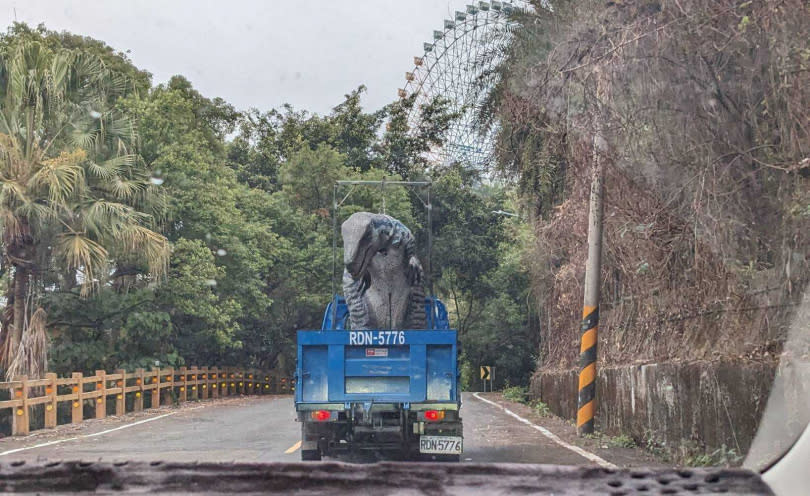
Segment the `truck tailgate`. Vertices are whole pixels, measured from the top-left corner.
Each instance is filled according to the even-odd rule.
[[[298,362],[299,366],[295,400],[300,403],[395,402],[456,402],[458,393],[456,389],[457,366],[456,331],[435,331],[427,330],[405,331],[374,330],[370,331],[298,331]]]

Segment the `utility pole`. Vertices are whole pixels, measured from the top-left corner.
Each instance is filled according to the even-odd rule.
[[[583,315],[581,325],[580,364],[577,419],[577,434],[581,436],[594,433],[594,417],[596,409],[596,370],[600,288],[601,282],[601,265],[603,210],[604,166],[601,154],[605,148],[605,142],[602,132],[602,112],[603,74],[598,66],[595,71],[597,82],[597,90],[595,124],[593,140],[593,163],[590,198],[588,238],[588,255],[585,275]]]

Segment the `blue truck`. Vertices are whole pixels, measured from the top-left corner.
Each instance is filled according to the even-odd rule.
[[[297,332],[297,358],[295,400],[297,419],[302,425],[301,460],[320,460],[322,456],[369,451],[398,453],[409,459],[423,458],[458,461],[463,449],[463,436],[457,353],[457,332],[450,329],[445,306],[437,297],[425,298],[427,328],[422,330],[348,330],[348,309],[344,298],[337,296],[328,304],[320,330],[302,330]]]

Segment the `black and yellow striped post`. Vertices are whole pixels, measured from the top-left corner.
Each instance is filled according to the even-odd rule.
[[[578,394],[577,429],[578,435],[591,434],[594,430],[594,418],[596,402],[596,381],[597,336],[599,315],[598,306],[584,306],[581,329],[580,366]]]
[[[598,65],[595,69],[597,79],[597,93],[596,112],[594,116],[595,130],[593,138],[593,166],[589,206],[588,229],[588,255],[586,266],[584,287],[583,318],[581,328],[580,359],[580,368],[578,394],[577,431],[579,436],[594,433],[594,418],[596,411],[596,383],[597,337],[598,331],[601,263],[604,174],[604,164],[601,156],[606,145],[602,135],[602,122],[601,101],[604,96],[604,80],[602,70]]]

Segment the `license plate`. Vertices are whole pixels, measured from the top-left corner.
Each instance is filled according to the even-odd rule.
[[[433,454],[462,454],[462,437],[452,436],[426,436],[424,435],[420,437],[419,449],[420,453]]]

